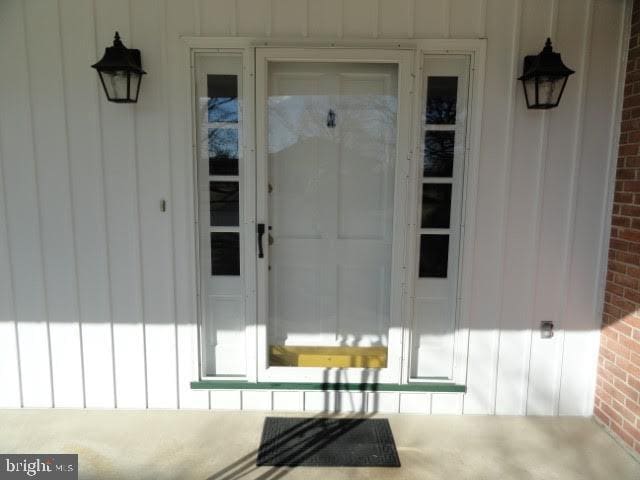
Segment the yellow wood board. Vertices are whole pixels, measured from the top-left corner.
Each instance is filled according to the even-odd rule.
[[[385,368],[387,364],[387,347],[341,347],[295,346],[271,345],[270,350],[270,365],[275,366],[342,368]]]

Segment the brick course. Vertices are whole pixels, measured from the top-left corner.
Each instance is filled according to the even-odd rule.
[[[617,166],[605,297],[594,411],[595,417],[635,451],[640,453],[640,107],[640,0],[635,0],[632,15],[632,24],[624,92],[624,96]]]

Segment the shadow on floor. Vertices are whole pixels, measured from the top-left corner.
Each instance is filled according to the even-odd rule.
[[[289,465],[298,465],[308,458],[327,446],[359,425],[365,420],[374,416],[378,408],[376,395],[372,404],[367,408],[367,396],[363,395],[359,409],[355,409],[353,397],[349,395],[352,410],[358,411],[349,415],[340,415],[339,418],[360,420],[325,428],[320,428],[323,419],[335,417],[342,411],[342,398],[338,393],[342,370],[335,371],[335,381],[329,383],[329,370],[323,374],[323,382],[327,387],[324,391],[324,407],[323,411],[283,431],[275,438],[263,445],[263,457],[269,458],[276,454],[276,451],[281,444],[290,444],[298,441],[287,456],[278,456],[279,463],[285,463]],[[234,480],[243,478],[259,469],[269,468],[256,478],[262,480],[274,480],[284,477],[293,467],[261,467],[256,464],[260,448],[257,448],[211,475],[206,480]],[[376,370],[368,371],[364,370],[361,380],[361,384],[378,384],[378,374]],[[333,408],[331,408],[331,394],[334,394]],[[369,410],[374,413],[365,413]]]

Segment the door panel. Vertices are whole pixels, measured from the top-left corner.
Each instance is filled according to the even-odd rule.
[[[319,367],[352,366],[386,367],[389,338],[393,230],[398,68],[397,64],[275,62],[269,65],[267,110],[268,194],[269,242],[267,339],[271,366]]]

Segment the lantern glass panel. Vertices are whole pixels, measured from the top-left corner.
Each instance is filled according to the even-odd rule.
[[[538,86],[538,94],[539,96],[538,103],[545,105],[554,106],[558,104],[559,99],[564,81],[564,77],[550,76],[542,76],[537,78]]]
[[[99,73],[107,95],[108,99],[111,100],[123,99],[127,97],[127,86],[128,76],[126,71],[121,70],[119,71],[100,71]]]
[[[132,72],[130,75],[130,82],[131,82],[130,86],[129,99],[134,102],[137,102],[140,86],[142,75],[138,73]]]
[[[523,81],[526,96],[527,106],[530,107],[537,103],[536,100],[536,82],[535,78]]]

